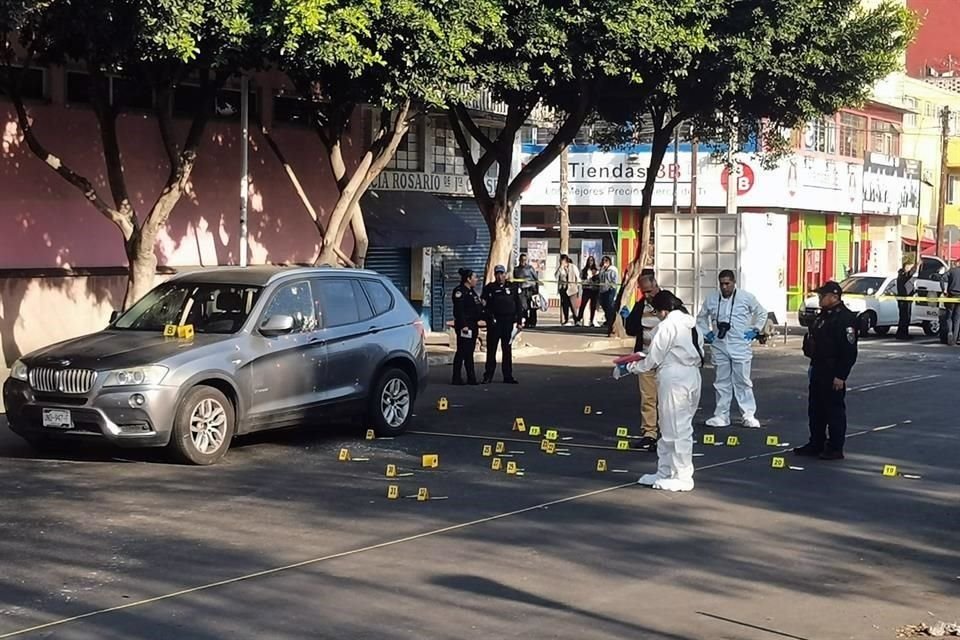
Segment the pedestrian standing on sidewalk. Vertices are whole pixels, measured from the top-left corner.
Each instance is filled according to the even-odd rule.
[[[821,311],[803,340],[803,353],[810,359],[808,412],[810,436],[809,443],[794,449],[794,453],[803,456],[817,456],[825,460],[839,460],[844,458],[843,451],[847,427],[845,400],[847,381],[858,355],[857,341],[858,337],[857,316],[842,303],[842,289],[838,283],[829,281],[818,289]]]
[[[741,411],[743,427],[759,428],[760,424],[755,415],[757,409],[751,377],[752,341],[761,334],[767,319],[767,313],[754,296],[745,290],[737,289],[735,275],[732,270],[723,270],[718,275],[719,291],[707,296],[698,317],[698,327],[703,336],[705,342],[712,345],[712,356],[715,372],[716,407],[713,416],[705,423],[711,427],[726,427],[730,425],[730,408],[734,395]]]
[[[652,340],[649,351],[642,360],[619,366],[615,371],[615,377],[622,375],[623,369],[637,375],[656,370],[660,429],[662,433],[658,446],[658,467],[656,473],[643,475],[637,483],[668,491],[689,491],[694,488],[693,443],[693,419],[699,404],[701,389],[701,368],[703,364],[702,341],[696,328],[697,322],[687,311],[680,300],[668,291],[661,291],[650,301],[661,321]]]
[[[480,298],[476,292],[477,278],[474,272],[468,269],[459,269],[461,283],[453,291],[454,328],[457,336],[457,347],[453,363],[453,376],[452,385],[464,385],[461,371],[464,367],[466,371],[466,384],[477,385],[474,357],[478,337],[479,325],[483,310],[483,306]]]
[[[514,282],[521,288],[520,295],[525,323],[525,327],[534,328],[537,323],[537,308],[534,297],[539,293],[539,283],[538,275],[534,267],[528,261],[527,254],[520,254],[518,266],[514,268],[513,275]]]
[[[502,265],[497,265],[494,270],[496,280],[483,288],[482,299],[485,306],[487,325],[487,351],[485,372],[483,380],[484,384],[492,382],[497,366],[496,356],[498,343],[501,347],[503,379],[506,384],[517,384],[517,380],[513,377],[512,362],[512,342],[514,329],[522,329],[522,312],[518,286],[507,281],[506,268]]]
[[[919,261],[912,266],[906,261],[897,274],[896,283],[897,297],[902,298],[912,296],[915,289],[913,285],[912,280],[919,267]],[[911,323],[912,305],[911,301],[899,299],[898,304],[899,317],[897,330],[895,338],[899,340],[907,340],[910,338],[909,333],[909,328]]]
[[[596,266],[595,256],[588,256],[586,264],[580,273],[580,277],[583,288],[578,312],[575,319],[576,325],[583,325],[585,308],[589,305],[590,309],[590,319],[587,326],[594,326],[597,305],[599,296],[599,279],[600,269]]]
[[[946,313],[947,345],[955,346],[960,336],[960,303],[952,303],[945,303]],[[952,298],[960,298],[960,261],[954,261],[952,266],[943,278],[943,290],[947,297]]]
[[[577,271],[566,254],[561,254],[560,263],[555,275],[558,283],[558,289],[561,305],[561,326],[572,325],[578,317],[573,305],[573,300],[579,296],[580,290],[578,275]]]
[[[634,353],[648,352],[660,319],[652,304],[654,298],[661,290],[652,272],[640,276],[638,283],[641,295],[625,320],[624,327],[627,334],[635,337]],[[641,406],[641,438],[631,448],[649,452],[655,452],[660,434],[658,423],[656,372],[639,373],[638,378]]]
[[[608,256],[604,256],[601,261],[601,267],[598,279],[600,291],[599,296],[600,304],[605,316],[605,326],[608,338],[612,332],[615,320],[615,303],[618,286],[618,272],[612,265],[612,259]]]

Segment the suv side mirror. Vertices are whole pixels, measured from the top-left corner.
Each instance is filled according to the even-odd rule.
[[[869,296],[875,295],[876,291],[874,288],[870,287],[869,289],[868,287],[866,294]]]
[[[285,335],[292,332],[295,324],[293,317],[281,314],[269,317],[263,322],[259,330],[261,334],[267,337],[275,337]]]
[[[113,325],[120,316],[120,311],[116,310],[114,310],[111,314],[109,322],[110,325]]]

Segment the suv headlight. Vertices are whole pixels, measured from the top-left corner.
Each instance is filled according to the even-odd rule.
[[[20,359],[14,362],[12,367],[10,376],[15,379],[26,382],[28,379],[28,368]]]
[[[168,371],[166,367],[155,365],[154,366],[138,367],[112,371],[108,373],[104,386],[106,387],[129,386],[154,385],[159,384],[163,379]]]

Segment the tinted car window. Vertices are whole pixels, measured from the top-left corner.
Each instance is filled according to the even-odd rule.
[[[113,329],[141,331],[162,331],[166,325],[192,325],[196,333],[228,334],[234,333],[242,327],[261,292],[259,287],[208,284],[174,281],[156,287],[117,320]]]
[[[315,280],[314,284],[320,305],[323,323],[324,327],[331,328],[359,322],[361,318],[358,306],[357,296],[353,281],[342,278],[326,278],[321,280]]]
[[[921,261],[921,267],[918,273],[918,278],[930,280],[935,279],[940,275],[939,273],[943,266],[938,260],[923,258]]]
[[[314,303],[309,282],[299,282],[294,284],[281,286],[274,295],[263,316],[263,322],[275,315],[286,315],[294,318],[294,333],[314,331],[317,327],[317,320],[314,308]]]
[[[377,281],[371,280],[363,280],[362,285],[373,307],[375,315],[382,315],[391,309],[394,303],[393,296],[383,284]]]
[[[369,320],[374,317],[373,309],[362,289],[360,282],[356,280],[352,280],[352,285],[354,292],[354,297],[357,302],[358,307],[359,319],[361,321]]]

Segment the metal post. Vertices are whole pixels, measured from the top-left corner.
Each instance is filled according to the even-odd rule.
[[[950,108],[946,106],[941,110],[941,178],[936,227],[936,244],[935,255],[942,257],[944,253],[943,249],[944,237],[945,210],[948,191],[949,174],[948,169],[948,154],[950,131]]]
[[[737,192],[738,184],[737,167],[734,155],[737,143],[737,138],[736,125],[738,121],[735,115],[732,120],[732,125],[728,145],[727,164],[728,170],[727,183],[726,214],[737,214]]]
[[[243,75],[241,79],[241,137],[242,141],[241,148],[241,192],[240,221],[239,254],[239,266],[244,267],[248,266],[248,227],[249,173],[249,81],[248,75]]]
[[[677,215],[678,211],[678,182],[679,160],[678,154],[679,136],[679,129],[680,125],[677,125],[674,130],[673,151],[673,164],[672,171],[673,175],[672,186],[672,211],[673,215]]]

